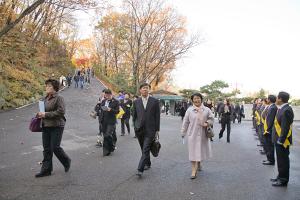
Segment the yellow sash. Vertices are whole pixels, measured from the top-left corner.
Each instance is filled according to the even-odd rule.
[[[259,125],[260,125],[261,121],[260,123],[261,119],[260,121],[260,116],[258,112],[259,111],[255,111],[256,118],[255,116],[256,120],[256,124]]]
[[[268,127],[267,123],[266,118],[264,119],[262,118],[263,125],[264,131],[263,135],[265,135],[267,132]]]
[[[267,117],[268,113],[267,112],[265,116],[266,116],[264,119],[263,116],[267,110],[268,108],[268,107],[267,105],[262,113],[262,118],[261,116],[262,120],[264,132],[263,134],[264,136],[267,132],[268,127],[266,119]]]
[[[275,118],[274,123],[275,129],[277,133],[278,137],[282,136],[281,135],[281,126],[280,126],[278,121],[276,117]],[[291,135],[292,133],[292,124],[291,124],[287,137],[283,145],[286,149],[289,145],[291,145],[288,139]]]
[[[122,108],[121,106],[119,109],[119,112],[116,116],[117,119],[121,119],[122,117],[125,113],[125,112]]]

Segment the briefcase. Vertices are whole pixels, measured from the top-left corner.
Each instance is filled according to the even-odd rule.
[[[161,146],[160,142],[159,141],[159,136],[157,133],[156,135],[151,145],[151,146],[150,150],[153,156],[156,157],[158,156]]]

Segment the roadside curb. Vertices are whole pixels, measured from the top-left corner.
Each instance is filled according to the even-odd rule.
[[[18,107],[14,109],[11,110],[18,110],[32,105],[38,103],[39,100],[37,100],[33,102],[22,106]],[[69,87],[66,86],[64,87],[57,92],[62,92],[63,91],[67,88]]]

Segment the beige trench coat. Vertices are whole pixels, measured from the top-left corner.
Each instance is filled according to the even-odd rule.
[[[211,157],[212,156],[212,152],[210,140],[205,134],[206,128],[202,126],[206,121],[209,125],[213,125],[214,119],[213,113],[212,113],[210,109],[206,107],[202,104],[199,108],[192,106],[187,109],[185,116],[183,120],[182,128],[181,130],[182,136],[187,136],[189,155],[189,160],[192,161],[200,161],[205,160]]]

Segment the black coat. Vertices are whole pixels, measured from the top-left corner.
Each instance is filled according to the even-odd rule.
[[[104,106],[106,101],[109,101],[108,107],[111,108],[111,111],[106,111],[101,109],[101,114],[102,115],[98,116],[102,118],[100,120],[102,124],[111,125],[115,125],[117,121],[116,118],[116,114],[120,113],[119,112],[119,101],[113,98],[110,100],[105,100],[101,102],[101,107]]]
[[[272,130],[274,125],[274,121],[277,111],[277,106],[275,104],[271,104],[268,109],[268,111],[266,116],[267,132],[271,134],[272,134]]]
[[[125,114],[121,117],[124,119],[130,118],[130,113],[132,104],[132,100],[128,99],[126,103],[125,103],[123,98],[120,102],[120,105],[125,112]]]
[[[231,115],[233,114],[233,110],[231,105],[228,105],[229,111],[225,113],[225,104],[223,104],[223,106],[222,104],[220,108],[219,111],[220,109],[221,118],[221,122],[227,122],[231,120]]]
[[[159,100],[156,99],[152,97],[149,97],[146,108],[145,110],[144,108],[141,96],[140,98],[139,98],[133,102],[133,114],[132,112],[133,117],[134,127],[137,134],[143,130],[145,130],[141,133],[145,135],[143,136],[154,137],[156,132],[160,130],[160,111]]]
[[[281,128],[281,135],[279,138],[278,136],[275,129],[273,136],[275,136],[272,138],[276,141],[272,141],[275,143],[278,141],[282,143],[284,143],[287,137],[290,127],[293,122],[294,118],[294,114],[292,109],[288,104],[279,109],[276,115],[277,120]],[[288,138],[290,143],[292,144],[292,135]]]

